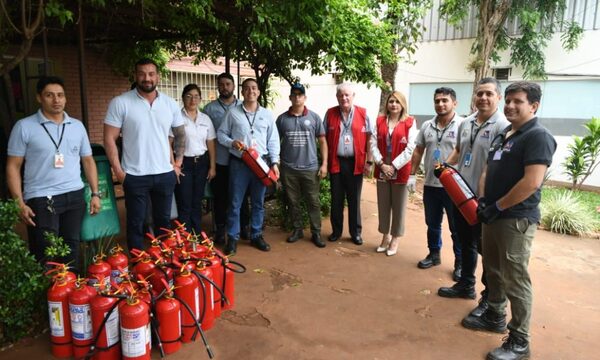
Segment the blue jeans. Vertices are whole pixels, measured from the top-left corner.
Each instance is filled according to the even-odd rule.
[[[250,220],[251,230],[250,239],[255,239],[262,235],[262,231],[264,216],[264,198],[266,187],[252,171],[238,158],[231,157],[229,168],[230,172],[229,181],[229,190],[231,202],[231,206],[229,210],[227,231],[229,239],[233,241],[239,240],[240,228],[240,211],[246,191],[249,189],[251,205],[251,213]]]
[[[455,227],[454,221],[453,204],[446,192],[444,188],[440,188],[429,186],[424,186],[423,199],[425,214],[425,218],[428,229],[427,230],[428,247],[430,251],[439,252],[442,246],[442,225],[444,210],[445,210],[453,244],[453,249],[456,261],[461,259],[461,248]]]
[[[180,176],[180,182],[176,185],[175,190],[178,214],[178,220],[185,225],[187,231],[200,234],[201,230],[202,210],[202,203],[209,167],[209,158],[207,152],[203,156],[197,157],[184,157],[183,161],[182,172],[184,176]]]
[[[136,176],[127,173],[123,185],[127,215],[127,239],[129,250],[134,248],[142,250],[144,249],[143,241],[144,237],[144,221],[146,216],[147,206],[147,202],[149,197],[152,204],[152,208],[155,236],[161,233],[161,228],[169,228],[170,224],[171,210],[174,189],[176,182],[176,176],[174,170],[163,174]]]

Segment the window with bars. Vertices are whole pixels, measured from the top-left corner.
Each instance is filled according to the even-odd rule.
[[[218,97],[217,84],[217,74],[190,73],[190,72],[171,71],[166,77],[161,79],[157,88],[160,91],[175,99],[180,106],[183,106],[181,95],[183,89],[187,84],[194,83],[200,87],[202,99],[200,105],[201,108]]]

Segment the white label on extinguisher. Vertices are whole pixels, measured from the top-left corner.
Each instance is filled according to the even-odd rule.
[[[200,316],[199,301],[199,292],[200,290],[197,286],[194,291],[194,300],[195,310],[194,315],[195,313],[196,320],[198,320]]]
[[[129,269],[126,267],[125,267],[122,272],[120,270],[116,269],[111,270],[111,278],[114,279],[117,284],[119,284],[123,281],[123,277],[119,276],[122,274],[127,274],[129,273]]]
[[[80,340],[88,340],[92,338],[92,325],[90,305],[89,304],[79,305],[69,304],[69,308],[71,324],[72,335],[73,339]]]
[[[105,324],[106,341],[108,346],[111,346],[119,341],[119,312],[115,309],[107,320]],[[108,312],[104,313],[105,318]]]
[[[466,200],[473,198],[475,196],[463,179],[458,173],[454,173],[453,176],[457,184],[463,193],[463,196],[464,194]]]
[[[147,345],[150,349],[152,348],[151,337],[151,326],[149,322],[146,327],[146,333]]]
[[[88,284],[89,286],[93,286],[99,282],[97,278],[93,277],[88,280]],[[106,288],[110,287],[110,285],[111,277],[109,276],[105,277],[104,278],[104,284]]]
[[[50,328],[52,336],[60,337],[65,336],[64,317],[63,310],[61,302],[48,301],[49,321]]]
[[[146,325],[138,328],[132,329],[128,329],[121,326],[121,335],[122,355],[126,357],[137,357],[146,354],[146,346],[149,341],[148,336],[148,329]]]
[[[210,297],[211,301],[210,302],[211,304],[211,308],[213,311],[215,307],[214,302],[214,287],[211,283],[210,288]]]

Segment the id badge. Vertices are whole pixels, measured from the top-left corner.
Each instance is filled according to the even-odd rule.
[[[493,156],[493,160],[501,160],[502,153],[502,149],[497,149],[499,150],[496,150]]]
[[[441,153],[440,149],[436,148],[433,153],[433,158],[435,162],[440,162],[441,154]]]
[[[64,155],[60,153],[55,153],[54,160],[54,168],[64,168]]]
[[[344,135],[344,143],[345,145],[349,145],[351,144],[351,140],[349,135]]]
[[[255,149],[257,148],[257,143],[255,138],[252,138],[251,141],[251,147]]]
[[[465,154],[464,162],[464,166],[467,167],[469,167],[471,163],[472,158],[472,154],[470,152]]]

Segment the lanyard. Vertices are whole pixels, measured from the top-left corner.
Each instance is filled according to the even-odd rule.
[[[347,119],[344,119],[344,115],[340,107],[340,114],[342,121],[341,121],[344,128],[344,133],[346,133],[351,125],[352,125],[353,113],[353,109],[350,111]]]
[[[474,124],[476,121],[475,119],[475,122],[472,122],[471,125],[470,142],[470,146],[472,150],[474,142],[475,141],[480,130],[488,125],[488,123],[486,122],[477,128],[473,135],[473,132]]]
[[[220,99],[217,99],[218,102],[224,111],[226,113],[231,107],[231,106],[235,105],[236,101],[234,100],[230,105],[226,105],[222,103]]]
[[[250,126],[251,131],[251,135],[255,134],[254,133],[253,127],[256,119],[256,116],[259,110],[259,108],[257,108],[252,119],[252,121],[250,121],[250,116],[249,118],[248,114],[244,108],[244,113]]]
[[[50,138],[56,149],[56,153],[60,153],[59,148],[62,142],[65,130],[65,123],[62,124],[62,129],[58,144],[55,141],[46,127],[45,124],[41,123],[42,126]]]
[[[450,126],[452,122],[448,123],[441,132],[441,135],[438,136],[437,133],[438,135],[440,131],[437,126],[437,122],[436,120],[435,125],[433,123],[432,125],[434,128],[436,132],[437,142],[438,148],[440,144],[446,131]]]

